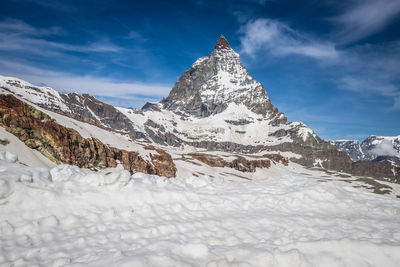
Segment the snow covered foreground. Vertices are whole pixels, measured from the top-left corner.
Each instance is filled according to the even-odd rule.
[[[75,167],[64,165],[51,169],[28,167],[19,163],[16,156],[8,152],[0,151],[0,266],[61,266],[65,265],[120,266],[399,266],[400,260],[400,200],[386,195],[378,195],[339,181],[320,182],[309,175],[287,171],[261,180],[246,180],[228,181],[221,178],[193,177],[185,179],[169,179],[137,173],[132,176],[126,171],[117,169],[108,174],[85,172]]]

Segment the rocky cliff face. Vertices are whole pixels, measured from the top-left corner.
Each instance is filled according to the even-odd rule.
[[[168,97],[162,101],[163,107],[169,110],[183,114],[188,114],[200,117],[206,117],[224,111],[230,102],[238,104],[242,104],[255,113],[271,118],[278,115],[278,111],[271,103],[263,86],[252,77],[241,63],[240,57],[230,46],[227,40],[222,35],[216,43],[214,51],[209,56],[198,59],[180,78],[171,91]]]
[[[363,160],[365,156],[363,151],[358,141],[350,140],[340,140],[336,141],[331,141],[329,142],[339,150],[345,152],[349,155],[351,159],[355,161],[359,160]]]
[[[39,151],[48,158],[57,163],[65,163],[87,168],[96,168],[116,167],[119,161],[125,169],[134,172],[141,172],[169,177],[174,177],[176,172],[176,168],[170,155],[163,150],[150,147],[144,148],[155,152],[150,154],[150,160],[144,159],[138,152],[119,149],[107,146],[99,140],[95,138],[84,138],[75,130],[61,126],[46,114],[25,103],[11,95],[0,95],[0,125],[8,131],[16,136],[29,147]]]

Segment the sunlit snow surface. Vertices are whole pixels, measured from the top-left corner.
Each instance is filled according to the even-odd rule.
[[[378,195],[339,181],[320,182],[316,172],[288,168],[273,172],[266,179],[229,181],[215,174],[215,178],[203,177],[188,177],[184,179],[169,179],[137,173],[132,176],[126,171],[116,169],[107,175],[84,171],[76,167],[61,165],[51,170],[24,166],[17,162],[13,154],[3,151],[0,155],[0,266],[51,266],[74,265],[111,266],[399,266],[400,258],[400,200],[388,195]]]

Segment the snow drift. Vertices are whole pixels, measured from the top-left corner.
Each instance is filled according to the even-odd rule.
[[[321,182],[322,173],[308,170],[293,164],[279,172],[272,172],[266,179],[229,181],[219,176],[188,177],[184,179],[171,179],[138,173],[132,175],[119,167],[107,173],[97,173],[66,165],[60,165],[52,169],[28,167],[19,163],[16,156],[3,151],[0,155],[0,266],[41,265],[48,266],[79,265],[111,266],[397,266],[400,261],[400,200],[388,195],[377,195],[342,181]]]

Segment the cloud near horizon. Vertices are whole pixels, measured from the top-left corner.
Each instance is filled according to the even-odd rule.
[[[106,78],[87,75],[75,75],[68,73],[58,72],[15,63],[0,61],[0,69],[1,73],[11,76],[18,72],[18,78],[25,80],[36,85],[47,86],[51,87],[60,92],[65,93],[75,92],[81,94],[86,93],[106,99],[117,105],[119,101],[125,106],[140,106],[147,102],[153,102],[167,96],[172,87],[170,85],[154,83],[145,83],[137,81],[133,81],[121,82]]]

